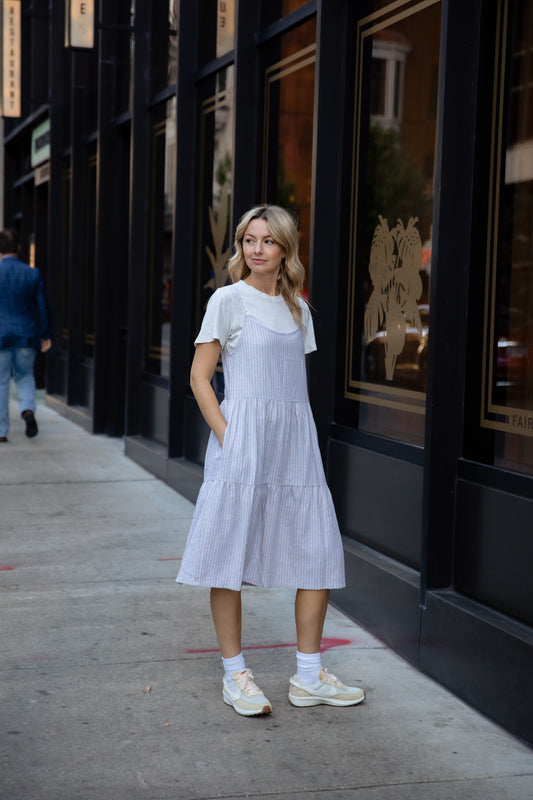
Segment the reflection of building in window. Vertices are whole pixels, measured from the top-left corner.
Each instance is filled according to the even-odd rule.
[[[402,118],[404,75],[406,58],[411,48],[405,36],[397,31],[387,29],[377,33],[373,38],[372,61],[372,72],[371,115],[372,121],[377,122],[385,128],[393,127],[399,129]]]
[[[493,373],[493,400],[502,405],[510,405],[529,410],[533,407],[533,397],[530,360],[533,349],[533,298],[531,277],[533,238],[531,228],[533,209],[533,9],[529,3],[519,3],[513,18],[513,36],[508,83],[509,101],[505,153],[505,183],[503,191],[503,202],[505,226],[496,278],[496,304],[493,321],[497,346],[496,367]]]
[[[263,199],[267,202],[277,203],[294,213],[297,218],[300,237],[300,258],[306,270],[304,294],[307,290],[307,280],[310,258],[313,144],[314,126],[315,68],[315,45],[316,39],[315,20],[312,19],[294,29],[281,38],[279,50],[274,51],[276,61],[265,69],[265,113],[267,125],[263,165]]]
[[[509,127],[507,140],[505,184],[521,183],[533,180],[533,17],[533,10],[528,4],[524,4],[522,14],[516,14],[515,23],[520,23],[520,31],[516,30],[514,34],[514,46],[511,54],[510,85],[509,89],[510,99]]]
[[[204,164],[209,165],[206,175],[205,193],[201,203],[207,214],[210,226],[203,229],[202,238],[204,242],[202,256],[207,256],[203,263],[209,279],[202,285],[204,289],[215,290],[228,282],[227,263],[230,247],[230,211],[232,184],[233,143],[234,138],[233,123],[233,98],[234,70],[231,66],[217,74],[213,95],[203,102],[203,116],[204,132],[208,131],[211,137],[211,144],[206,146]]]
[[[177,0],[169,0],[169,27],[168,58],[168,84],[171,85],[175,84],[177,80],[177,38],[178,16]]]
[[[214,132],[214,158],[213,181],[213,208],[217,212],[222,188],[227,182],[231,187],[232,177],[231,171],[232,165],[233,137],[233,81],[234,73],[233,68],[228,68],[217,75],[217,94],[221,95],[215,109]]]
[[[164,231],[172,231],[173,225],[174,203],[176,188],[176,171],[175,167],[176,145],[176,97],[174,96],[167,102],[167,116],[165,130],[165,163],[164,186]]]

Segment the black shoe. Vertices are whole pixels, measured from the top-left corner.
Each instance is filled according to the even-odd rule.
[[[33,411],[29,410],[25,410],[21,415],[26,425],[26,437],[35,437],[38,433],[38,428]]]
[[[2,436],[1,438],[0,436],[0,443],[5,442],[9,441],[8,440],[6,436]]]

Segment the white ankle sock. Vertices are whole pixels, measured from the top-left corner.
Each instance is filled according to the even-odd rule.
[[[321,652],[308,654],[297,651],[296,653],[297,667],[297,676],[302,683],[310,685],[319,681],[319,674],[321,667]]]
[[[244,657],[241,651],[237,656],[230,658],[226,658],[222,657],[223,667],[224,665],[225,676],[227,681],[233,681],[232,676],[237,672],[241,672],[246,669]]]

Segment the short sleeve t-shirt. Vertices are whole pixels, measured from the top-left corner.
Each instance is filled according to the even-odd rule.
[[[270,296],[250,286],[242,280],[235,284],[222,287],[211,296],[195,344],[210,342],[216,339],[220,341],[223,350],[229,354],[235,350],[243,327],[245,311],[259,323],[279,333],[290,333],[298,327],[284,299],[280,296]],[[302,310],[302,330],[306,354],[317,350],[312,319],[308,305],[300,299]],[[240,300],[235,291],[235,286],[239,292]]]

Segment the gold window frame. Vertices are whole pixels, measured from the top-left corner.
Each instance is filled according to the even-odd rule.
[[[486,250],[483,340],[482,373],[480,422],[481,427],[499,431],[533,437],[533,412],[510,406],[502,406],[492,401],[492,395],[494,364],[496,293],[498,258],[501,185],[505,168],[503,159],[506,69],[509,19],[509,3],[505,0],[499,0],[497,10],[495,49],[495,61],[493,81],[493,103],[491,127],[491,136],[487,217],[488,224]]]
[[[368,37],[434,5],[440,4],[440,0],[397,0],[387,6],[359,20],[357,26],[355,89],[354,131],[352,155],[352,224],[350,234],[349,251],[350,255],[349,262],[347,301],[346,351],[344,390],[344,398],[412,413],[425,416],[426,392],[419,391],[361,381],[352,377],[353,354],[355,323],[355,304],[357,263],[356,250],[360,157],[362,88],[364,76],[364,49],[365,41]]]

